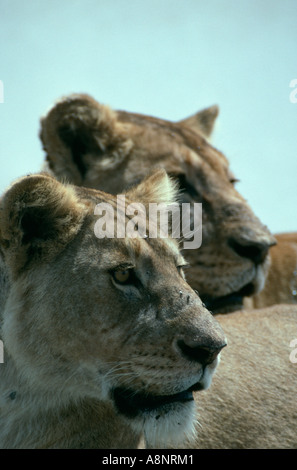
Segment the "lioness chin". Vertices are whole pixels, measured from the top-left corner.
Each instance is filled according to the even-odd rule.
[[[177,241],[169,238],[96,238],[94,228],[96,223],[95,206],[102,203],[116,207],[116,198],[104,192],[61,184],[50,176],[45,174],[24,177],[11,186],[1,199],[0,231],[1,255],[4,261],[2,269],[3,289],[0,337],[5,349],[5,361],[0,366],[0,448],[62,448],[137,447],[143,435],[149,446],[180,444],[195,431],[195,408],[193,392],[209,387],[221,350],[226,344],[225,336],[219,324],[205,308],[197,295],[186,282],[183,273],[184,259],[180,253]],[[162,169],[125,194],[127,200],[140,202],[145,205],[154,202],[173,203],[176,196],[175,186]]]

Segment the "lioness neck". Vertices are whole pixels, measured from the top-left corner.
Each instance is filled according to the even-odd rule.
[[[15,369],[11,359],[6,355],[5,361],[0,367],[0,447],[9,449],[16,448],[104,448],[138,448],[142,436],[135,434],[127,422],[117,415],[111,405],[90,398],[67,401],[62,397],[59,404],[59,398],[48,393],[44,393],[31,390]]]

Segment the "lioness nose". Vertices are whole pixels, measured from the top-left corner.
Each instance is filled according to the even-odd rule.
[[[203,367],[213,362],[220,352],[222,348],[226,346],[226,341],[214,341],[209,344],[204,343],[199,341],[192,341],[188,339],[183,340],[178,340],[177,343],[178,346],[183,355],[188,359],[192,361],[199,362]]]
[[[265,259],[268,253],[269,249],[274,243],[254,241],[252,240],[242,240],[239,238],[230,237],[228,240],[229,245],[239,256],[247,258],[254,262],[256,264],[262,263]]]

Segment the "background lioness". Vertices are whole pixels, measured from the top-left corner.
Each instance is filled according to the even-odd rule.
[[[186,436],[194,434],[195,412],[193,392],[208,387],[219,360],[219,353],[227,343],[222,329],[184,279],[183,270],[185,262],[179,251],[177,241],[167,238],[97,238],[93,232],[97,217],[93,215],[95,206],[103,202],[115,206],[116,198],[100,191],[63,185],[49,175],[34,175],[20,179],[2,197],[0,211],[0,244],[6,267],[4,287],[7,291],[0,319],[0,339],[4,341],[5,361],[0,367],[0,448],[60,448],[137,447],[143,434],[148,444],[153,446],[168,442],[182,443]],[[126,194],[127,200],[144,203],[161,202],[168,204],[175,201],[175,187],[164,171],[159,171]]]
[[[47,157],[47,168],[58,178],[75,184],[107,191],[115,194],[144,178],[151,168],[162,167],[177,180],[181,189],[181,202],[202,202],[203,212],[203,225],[202,246],[197,250],[188,250],[184,254],[191,265],[186,275],[190,285],[197,290],[206,306],[214,313],[237,310],[242,307],[243,297],[255,294],[263,287],[268,265],[268,248],[276,242],[269,232],[255,216],[246,202],[233,186],[236,180],[229,168],[229,164],[225,156],[205,140],[210,134],[218,111],[217,107],[209,108],[191,117],[175,123],[151,117],[120,111],[116,112],[86,95],[71,95],[58,101],[42,120],[40,134]]]

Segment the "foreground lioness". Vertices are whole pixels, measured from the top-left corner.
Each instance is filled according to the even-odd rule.
[[[182,267],[184,262],[173,240],[123,239],[98,240],[94,234],[94,207],[100,200],[113,204],[115,198],[101,192],[65,186],[48,176],[32,176],[22,179],[10,188],[1,201],[1,248],[8,270],[2,266],[2,306],[0,338],[4,343],[4,363],[0,365],[0,448],[130,448],[138,446],[144,434],[148,446],[157,447],[174,444],[182,447],[190,445],[183,439],[194,431],[195,413],[192,390],[201,390],[209,385],[218,360],[218,354],[225,343],[225,336],[215,320],[203,307],[200,300],[183,279]],[[197,447],[296,447],[296,392],[297,364],[293,362],[297,355],[289,344],[297,335],[297,307],[279,306],[271,309],[245,313],[240,312],[218,317],[227,334],[229,345],[222,352],[222,360],[209,391],[194,392],[197,408]],[[166,176],[158,173],[127,195],[132,200],[170,202],[174,193]]]
[[[7,269],[2,278],[6,294],[1,315],[1,339],[4,343],[5,361],[0,367],[0,448],[60,448],[137,447],[143,434],[150,446],[169,442],[178,443],[193,433],[195,421],[194,391],[208,387],[217,364],[220,351],[226,344],[225,336],[219,324],[204,307],[200,299],[185,281],[183,273],[184,260],[179,251],[177,242],[168,238],[97,238],[94,233],[94,206],[103,202],[115,206],[116,198],[103,192],[66,186],[47,175],[35,175],[20,179],[2,197],[0,210],[0,245]],[[128,200],[144,203],[161,202],[168,204],[175,200],[175,187],[162,169],[125,195]]]
[[[47,168],[58,178],[79,185],[103,190],[115,194],[144,178],[151,168],[161,166],[178,181],[182,192],[181,202],[202,202],[203,212],[203,227],[202,246],[197,250],[188,250],[184,254],[191,266],[187,273],[187,278],[191,286],[197,290],[207,307],[214,313],[237,310],[242,307],[243,297],[255,294],[263,287],[268,266],[268,249],[274,242],[274,238],[255,216],[246,202],[234,187],[235,178],[230,171],[228,162],[224,155],[209,144],[205,137],[210,135],[217,112],[217,107],[209,108],[185,120],[175,123],[151,117],[121,111],[115,112],[86,95],[71,95],[58,102],[41,121],[41,137],[47,156]]]

